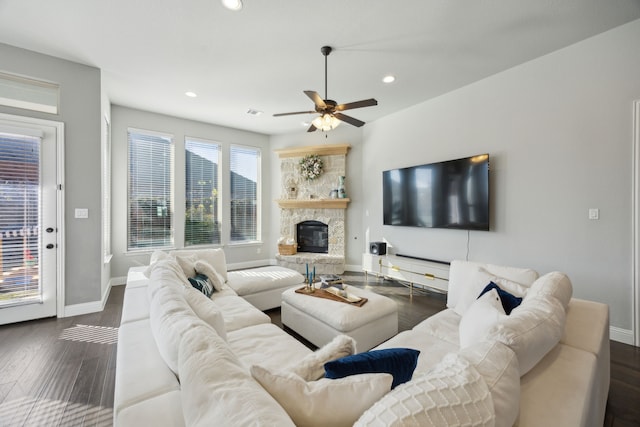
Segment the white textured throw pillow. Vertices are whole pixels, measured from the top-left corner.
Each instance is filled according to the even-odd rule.
[[[301,377],[306,381],[314,381],[323,377],[325,373],[324,364],[330,361],[354,354],[356,353],[356,342],[353,338],[346,335],[338,335],[325,345],[294,364],[291,368],[291,372]]]
[[[194,265],[194,270],[198,273],[204,274],[208,279],[211,284],[217,292],[221,291],[225,288],[224,279],[210,264],[203,260],[197,260]]]
[[[495,413],[495,427],[513,427],[519,415],[520,393],[520,377],[517,358],[514,352],[502,343],[495,341],[491,342],[485,341],[461,350],[458,354],[467,359],[483,378],[488,387],[492,397]]]
[[[196,273],[195,268],[195,263],[197,260],[195,256],[192,255],[188,256],[175,256],[176,260],[182,269],[187,278],[191,278],[195,276]]]
[[[276,399],[289,415],[298,427],[352,426],[361,414],[390,390],[393,378],[391,374],[369,374],[355,375],[335,380],[324,378],[317,381],[307,382],[297,375],[289,373],[273,373],[260,366],[251,366],[251,375]]]
[[[387,427],[412,426],[431,427],[454,426],[482,426],[491,427],[495,425],[495,417],[491,394],[484,380],[474,367],[463,357],[452,353],[444,357],[442,361],[431,370],[414,376],[412,380],[397,387],[378,401],[360,417],[354,426]]]
[[[459,326],[460,347],[464,348],[481,341],[485,339],[490,329],[500,320],[507,317],[499,297],[497,290],[493,289],[487,292],[470,305],[462,317]]]

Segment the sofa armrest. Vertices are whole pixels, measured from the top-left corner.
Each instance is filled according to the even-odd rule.
[[[591,412],[589,418],[594,421],[594,425],[603,425],[610,382],[610,353],[609,330],[609,308],[607,304],[572,298],[568,306],[564,334],[560,342],[566,345],[589,352],[596,356],[597,371],[594,388],[594,400],[591,406]]]

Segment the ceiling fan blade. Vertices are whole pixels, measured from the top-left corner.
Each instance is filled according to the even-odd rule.
[[[317,108],[324,109],[327,107],[324,101],[317,92],[313,91],[307,91],[309,90],[303,92],[313,101]]]
[[[297,112],[281,113],[273,114],[274,117],[286,116],[290,115],[303,114],[316,114],[316,111],[301,111]]]
[[[318,129],[314,126],[316,125],[311,124],[307,131],[308,132],[313,132],[317,130]]]
[[[359,127],[363,126],[366,123],[364,122],[349,116],[339,113],[334,113],[334,117],[342,121],[350,124],[354,126]]]
[[[376,106],[378,103],[376,99],[370,98],[372,99],[368,99],[349,103],[337,105],[336,107],[336,111],[343,111],[345,110],[359,108],[372,106]]]

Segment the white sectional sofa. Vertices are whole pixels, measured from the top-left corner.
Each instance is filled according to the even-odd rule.
[[[114,426],[153,426],[214,425],[236,426],[339,425],[378,426],[466,424],[492,426],[602,426],[609,384],[608,306],[571,298],[571,282],[559,272],[540,277],[532,270],[456,261],[451,264],[447,309],[390,339],[374,349],[405,347],[421,350],[412,380],[389,391],[391,380],[388,374],[356,375],[338,380],[318,379],[324,361],[355,351],[343,335],[315,353],[270,322],[268,317],[225,285],[209,298],[185,284],[184,276],[174,261],[158,261],[144,276],[145,268],[134,268],[129,271],[119,334],[114,411]],[[476,301],[477,288],[489,279],[513,293],[526,293],[521,305],[508,315],[497,315],[494,324],[481,326],[487,321],[471,322],[483,310],[495,291]],[[461,348],[461,334],[471,336]],[[471,324],[474,333],[470,335],[464,324]]]

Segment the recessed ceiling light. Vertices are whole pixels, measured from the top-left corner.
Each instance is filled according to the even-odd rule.
[[[222,4],[228,9],[234,11],[238,11],[242,9],[243,5],[243,4],[241,0],[222,0]]]
[[[191,91],[189,91],[185,92],[185,94],[186,96],[194,98],[197,97],[197,94]]]
[[[382,80],[385,83],[391,83],[395,81],[395,77],[392,75],[386,75],[388,76],[384,76]]]
[[[252,109],[248,109],[247,112],[247,114],[255,116],[258,116],[262,114],[263,112],[263,111]]]

